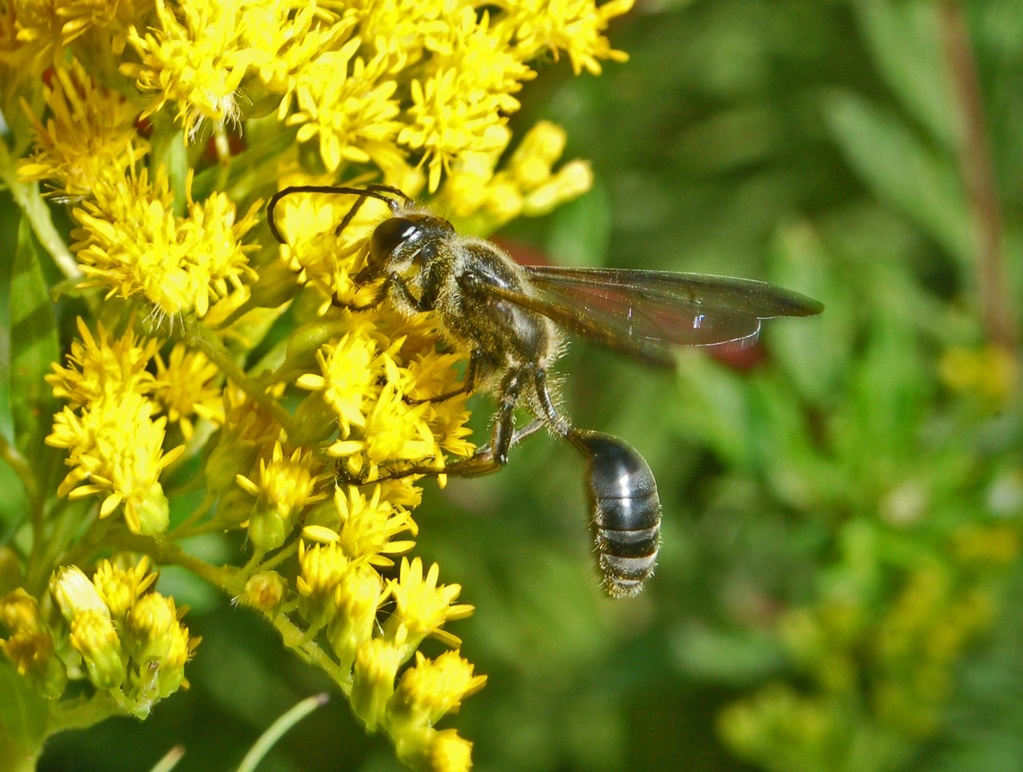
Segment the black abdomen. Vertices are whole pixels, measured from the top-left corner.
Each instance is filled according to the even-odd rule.
[[[661,509],[654,476],[645,460],[639,453],[618,438],[605,434],[572,429],[568,438],[587,457],[587,492],[590,500],[599,565],[606,591],[613,597],[634,596],[642,590],[643,582],[653,573],[660,544]]]

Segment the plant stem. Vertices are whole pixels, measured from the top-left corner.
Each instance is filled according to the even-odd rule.
[[[961,127],[958,151],[960,168],[975,236],[977,277],[983,323],[989,340],[1015,356],[1018,340],[1016,317],[1007,274],[1003,240],[1003,224],[987,132],[984,108],[976,64],[961,3],[948,0],[940,5],[940,20],[943,47],[952,82],[956,109],[960,112]]]

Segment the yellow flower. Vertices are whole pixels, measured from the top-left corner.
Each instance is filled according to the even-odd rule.
[[[520,56],[528,59],[547,49],[557,58],[559,51],[566,51],[577,76],[583,68],[595,75],[602,71],[598,59],[627,60],[627,54],[613,49],[604,34],[610,19],[625,14],[632,8],[634,0],[612,0],[598,7],[593,0],[522,0],[509,6],[507,23],[515,29],[515,41]]]
[[[262,53],[252,65],[267,90],[284,95],[278,108],[278,119],[282,119],[288,113],[298,78],[322,52],[331,50],[347,38],[356,22],[352,9],[346,9],[343,17],[339,18],[321,3],[284,2],[263,5],[250,12],[251,23],[244,25],[244,41],[252,48]]]
[[[238,206],[289,184],[395,185],[413,196],[427,189],[460,229],[484,235],[520,213],[541,213],[590,185],[589,168],[577,161],[557,167],[566,140],[558,128],[542,123],[514,149],[508,122],[535,57],[567,55],[576,70],[599,71],[599,59],[624,59],[603,37],[608,21],[628,8],[632,0],[476,5],[448,0],[273,1],[69,0],[0,3],[0,90],[6,107],[22,96],[33,126],[15,125],[16,136],[35,135],[30,157],[19,161],[21,181],[49,180],[75,203],[72,253],[81,266],[86,307],[99,308],[93,289],[105,293],[104,324],[81,321],[69,358],[46,378],[66,406],[55,416],[47,444],[67,449],[68,473],[56,492],[74,498],[98,495],[100,519],[122,510],[128,530],[106,527],[101,534],[65,523],[54,533],[77,536],[59,549],[33,552],[32,561],[64,555],[95,562],[96,550],[127,546],[174,560],[177,536],[247,527],[252,556],[239,575],[207,567],[229,591],[254,607],[282,626],[305,625],[299,636],[284,636],[296,650],[325,638],[331,672],[366,726],[389,734],[402,760],[419,767],[459,770],[470,766],[471,742],[432,726],[485,682],[456,651],[428,660],[415,651],[428,634],[454,646],[460,641],[443,627],[473,610],[457,601],[459,585],[438,585],[439,567],[404,557],[397,579],[384,580],[380,570],[414,547],[413,511],[423,498],[416,475],[387,479],[415,468],[442,470],[446,456],[467,457],[473,453],[460,377],[469,354],[440,344],[433,314],[400,315],[387,301],[383,279],[364,283],[370,234],[392,212],[384,201],[306,193],[282,199],[272,222],[288,243],[268,250],[255,243],[260,202],[239,213]],[[109,710],[143,718],[157,701],[186,684],[183,667],[196,647],[174,599],[152,591],[157,578],[146,557],[131,565],[116,557],[102,562],[91,580],[76,566],[54,572],[50,590],[61,616],[43,614],[28,594],[0,599],[3,653],[48,697],[61,695],[67,680],[86,671]],[[165,449],[167,424],[180,426],[205,494],[169,533],[170,502],[159,477],[185,448]],[[343,471],[366,475],[366,486],[337,486],[329,502],[324,488]],[[199,453],[208,434],[196,415],[218,427],[214,445]],[[302,527],[300,546],[268,555]],[[213,135],[208,157],[193,141],[207,128]],[[183,483],[172,491],[176,508],[188,504]],[[52,65],[53,77],[44,88],[40,73]],[[395,680],[415,652],[417,664]]]
[[[467,441],[472,431],[466,426],[470,414],[465,405],[470,395],[466,392],[455,394],[462,386],[454,366],[465,359],[463,354],[439,354],[431,352],[416,357],[401,370],[401,389],[408,398],[414,400],[431,400],[439,395],[453,394],[446,399],[425,402],[427,409],[422,417],[437,439],[438,446],[449,454],[461,457],[469,457],[475,449],[474,443]]]
[[[57,363],[52,364],[53,373],[44,377],[51,386],[55,397],[67,401],[71,408],[79,408],[107,398],[115,398],[123,392],[133,392],[140,395],[150,394],[154,385],[153,376],[145,368],[158,350],[159,342],[152,338],[141,343],[129,328],[118,340],[112,340],[102,322],[98,323],[95,338],[83,319],[78,317],[77,326],[81,340],[72,340],[67,368]]]
[[[411,84],[411,105],[408,110],[409,123],[398,136],[398,141],[415,151],[421,151],[428,170],[428,186],[431,191],[437,190],[442,172],[448,170],[452,161],[467,151],[486,152],[499,148],[505,139],[504,116],[518,109],[520,103],[511,95],[520,89],[523,81],[533,78],[536,74],[509,49],[509,29],[501,24],[491,26],[488,13],[478,16],[475,8],[464,7],[444,26],[428,29],[424,45],[433,53],[425,77],[414,79]]]
[[[126,393],[120,399],[105,398],[90,406],[79,416],[67,406],[55,416],[52,433],[45,440],[50,446],[68,448],[70,452],[66,463],[73,468],[58,488],[58,494],[78,498],[95,494],[105,494],[99,517],[109,517],[123,503],[126,524],[134,533],[155,534],[166,530],[169,517],[169,506],[159,481],[159,474],[183,452],[184,446],[179,446],[165,455],[162,448],[166,418],[151,419],[153,404],[137,393]]]
[[[395,679],[398,668],[406,658],[405,647],[398,642],[382,638],[372,638],[360,644],[356,652],[353,674],[353,685],[351,699],[352,708],[370,731],[374,730],[380,722],[384,720],[386,707],[395,690]]]
[[[382,368],[376,341],[371,338],[347,332],[336,344],[327,344],[316,353],[316,358],[323,375],[306,374],[295,382],[300,388],[320,390],[326,403],[333,408],[343,437],[348,437],[353,426],[364,427],[366,422],[364,407]]]
[[[156,358],[157,373],[153,398],[164,407],[170,422],[179,423],[184,440],[190,440],[195,429],[191,416],[198,412],[197,407],[203,405],[203,416],[211,419],[218,423],[223,423],[221,390],[211,385],[220,375],[220,369],[202,353],[189,350],[179,343],[171,350],[167,365],[159,354]]]
[[[523,215],[532,217],[546,215],[562,204],[578,197],[590,189],[593,183],[593,173],[588,163],[581,161],[572,161],[562,167],[542,184],[529,191],[524,199],[522,210]]]
[[[943,382],[953,391],[974,395],[989,404],[999,406],[1005,403],[1018,389],[1018,364],[1014,353],[998,345],[988,345],[977,349],[954,347],[945,352],[940,361],[940,375]]]
[[[397,120],[399,105],[395,95],[397,83],[392,76],[406,64],[401,54],[378,54],[367,62],[357,54],[363,41],[357,36],[343,45],[340,50],[324,52],[296,77],[295,91],[297,110],[287,117],[286,125],[299,125],[298,141],[303,143],[318,137],[321,158],[327,170],[333,172],[343,163],[366,163],[372,160],[385,161],[394,153],[394,141],[401,125]]]
[[[409,641],[413,649],[425,636],[432,635],[448,645],[455,646],[460,645],[460,639],[441,628],[449,620],[462,619],[472,614],[473,606],[465,604],[453,605],[461,590],[460,584],[438,585],[439,567],[436,563],[431,566],[427,575],[423,577],[423,565],[421,559],[417,557],[410,562],[407,558],[402,558],[399,579],[390,581],[390,591],[395,600],[396,609],[384,629],[394,629],[399,622],[407,631]]]
[[[73,565],[56,570],[50,580],[50,591],[53,598],[70,628],[69,641],[72,646],[82,657],[91,680],[99,689],[111,689],[120,685],[126,676],[126,665],[121,649],[121,642],[113,623],[110,612],[96,588],[81,570]]]
[[[449,175],[439,193],[439,198],[457,219],[461,230],[486,236],[519,215],[536,216],[546,214],[562,203],[576,198],[592,187],[592,173],[588,164],[582,161],[570,161],[555,171],[554,166],[561,156],[566,142],[565,131],[551,122],[541,121],[527,132],[502,169],[496,169],[512,135],[507,132],[499,148],[489,152],[467,151],[452,163]]]
[[[397,141],[414,151],[422,151],[428,168],[428,188],[434,192],[439,185],[442,174],[459,154],[471,149],[483,152],[499,148],[505,136],[496,101],[484,99],[474,102],[468,100],[461,90],[460,73],[452,68],[435,73],[425,80],[412,80],[410,93],[412,104],[407,110],[412,123],[402,128]]]
[[[285,597],[288,587],[287,580],[275,571],[261,571],[248,578],[245,585],[244,593],[234,600],[240,604],[265,612],[272,612],[278,609]]]
[[[416,665],[405,671],[388,708],[393,720],[404,721],[425,726],[432,726],[449,712],[457,710],[462,700],[483,688],[487,677],[473,675],[473,666],[454,651],[445,652],[434,660],[430,660],[416,651]]]
[[[109,50],[116,54],[121,54],[124,49],[129,26],[133,21],[145,17],[152,5],[152,0],[68,0],[55,10],[58,17],[65,20],[61,29],[64,44],[67,45],[89,32],[97,32],[100,38],[97,42],[101,50]]]
[[[374,227],[387,216],[386,207],[379,201],[369,201],[358,210],[355,217],[341,233],[335,234],[335,229],[355,202],[353,197],[336,195],[299,194],[287,196],[280,200],[274,213],[274,218],[285,240],[280,249],[282,258],[296,272],[301,283],[313,283],[322,287],[325,295],[336,297],[341,303],[361,305],[370,301],[370,297],[356,299],[360,289],[367,293],[368,288],[357,287],[353,277],[365,264],[364,246]],[[346,310],[339,314],[339,323],[352,322],[352,314]]]
[[[151,661],[163,659],[172,647],[168,633],[172,626],[177,627],[177,613],[173,599],[165,597],[157,593],[149,593],[140,598],[132,605],[127,620],[127,630],[131,638],[130,648],[132,659],[142,665]]]
[[[108,612],[103,611],[87,610],[76,613],[70,624],[69,640],[74,649],[81,655],[91,682],[99,689],[107,690],[120,686],[128,673],[121,650],[121,643]]]
[[[446,0],[394,0],[390,2],[376,2],[372,0],[358,0],[351,4],[357,14],[361,35],[378,51],[395,51],[403,53],[412,61],[418,61],[423,55],[425,42],[431,34],[446,29],[448,23],[444,17],[452,12],[452,4]]]
[[[149,570],[150,562],[148,557],[143,556],[136,564],[122,567],[107,560],[101,561],[91,581],[117,624],[123,624],[129,610],[140,596],[149,590],[158,578],[158,573]]]
[[[352,667],[357,652],[362,644],[370,639],[377,625],[376,619],[379,608],[389,596],[378,573],[366,563],[359,565],[350,565],[349,570],[342,575],[333,595],[334,613],[327,631],[327,637],[342,669],[347,670]]]
[[[39,611],[38,601],[23,588],[17,588],[0,599],[0,622],[6,632],[23,632],[36,633],[43,629],[43,623]]]
[[[58,67],[63,56],[63,23],[56,11],[60,3],[55,0],[25,0],[14,2],[9,1],[0,6],[0,12],[4,15],[7,28],[3,47],[0,51],[0,59],[10,65],[13,72],[12,81],[32,81],[38,78],[47,67]]]
[[[56,180],[59,191],[70,196],[89,196],[99,181],[117,178],[148,151],[149,144],[139,136],[136,126],[137,110],[123,95],[103,88],[96,83],[76,59],[67,65],[56,68],[50,86],[44,89],[45,98],[52,114],[45,127],[33,116],[35,131],[35,148],[31,158],[19,161],[19,178],[23,180]]]
[[[189,637],[188,630],[179,621],[184,612],[177,609],[173,599],[148,590],[157,576],[148,571],[148,559],[144,558],[133,566],[119,568],[105,561],[91,582],[79,568],[70,565],[54,572],[50,582],[51,594],[69,625],[68,642],[81,655],[90,680],[99,689],[112,690],[120,688],[126,701],[121,703],[127,711],[139,717],[145,717],[154,703],[172,693],[185,683],[183,668],[200,639]]]
[[[21,587],[0,598],[0,630],[6,637],[0,639],[0,649],[21,675],[30,679],[46,698],[55,699],[62,694],[67,682],[67,675],[63,664],[56,654],[54,642],[41,617],[38,600]]]
[[[448,729],[430,733],[430,740],[426,753],[427,764],[428,768],[442,772],[466,772],[472,767],[471,760],[472,743],[458,735],[456,730]]]
[[[128,40],[139,56],[140,64],[124,63],[121,68],[123,73],[135,79],[139,91],[154,93],[150,104],[142,114],[142,118],[151,115],[173,99],[178,103],[177,115],[187,136],[194,137],[203,119],[209,119],[217,124],[238,123],[241,114],[237,91],[250,66],[255,63],[259,52],[244,46],[241,33],[250,19],[244,12],[247,3],[242,0],[224,0],[220,2],[189,2],[176,7],[177,14],[162,0],[156,0],[157,25],[143,34],[133,25],[128,34]]]
[[[158,677],[158,694],[161,699],[167,697],[181,687],[188,688],[188,682],[184,675],[184,666],[192,657],[202,639],[190,636],[188,628],[179,623],[176,627],[172,627],[168,632],[171,641],[167,651],[157,671]]]
[[[314,470],[311,465],[315,464],[312,453],[303,453],[301,449],[296,449],[289,458],[285,458],[278,442],[274,448],[272,458],[268,464],[265,458],[260,461],[258,483],[240,474],[236,475],[236,482],[247,493],[257,498],[248,526],[249,537],[257,548],[264,551],[274,549],[281,546],[295,527],[298,515],[306,505],[323,499],[327,494],[314,492],[322,474],[318,468]]]
[[[129,674],[129,683],[125,689],[127,698],[132,701],[136,714],[145,717],[155,702],[168,696],[187,683],[184,677],[184,666],[200,642],[199,638],[190,638],[188,629],[178,621],[183,611],[178,610],[173,599],[157,593],[151,593],[141,597],[131,609],[127,619],[126,629],[127,647],[131,654],[132,667]]]
[[[300,574],[296,579],[296,589],[303,602],[302,607],[304,616],[311,622],[318,624],[329,620],[333,613],[333,607],[330,602],[334,592],[342,577],[349,568],[349,560],[338,543],[308,545],[303,539],[299,545],[299,556]]]
[[[81,569],[76,566],[64,566],[55,571],[50,581],[50,592],[65,620],[69,622],[79,613],[86,611],[94,611],[105,613],[109,616],[109,611],[97,589]]]
[[[415,535],[419,530],[407,511],[382,498],[382,485],[373,485],[372,494],[368,499],[357,487],[349,486],[346,490],[336,489],[334,501],[340,520],[339,541],[346,555],[353,559],[365,558],[374,565],[389,566],[393,562],[384,555],[399,554],[413,548],[414,542],[410,540],[395,541],[393,537],[406,532]]]
[[[386,383],[366,420],[364,447],[367,458],[375,465],[388,461],[400,460],[413,461],[424,459],[437,459],[440,455],[439,445],[424,418],[429,409],[428,403],[416,405],[407,403],[395,385]]]
[[[78,240],[72,247],[88,279],[81,285],[106,287],[108,296],[130,297],[141,295],[154,304],[163,315],[174,315],[193,309],[198,317],[205,316],[211,302],[243,286],[243,279],[255,276],[244,255],[253,247],[240,245],[240,240],[256,221],[256,205],[237,223],[235,205],[223,193],[214,193],[201,203],[191,200],[191,171],[186,182],[188,217],[176,217],[166,169],[160,166],[151,185],[146,168],[109,187],[96,190],[97,201],[86,201],[73,213],[82,226],[73,233]]]

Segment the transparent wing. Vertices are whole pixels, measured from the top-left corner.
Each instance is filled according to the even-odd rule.
[[[820,313],[824,305],[801,294],[758,281],[707,275],[638,270],[528,266],[526,270],[534,291],[528,295],[500,287],[486,287],[493,295],[544,315],[575,334],[651,364],[674,365],[673,350],[679,346],[715,346],[741,349],[755,342],[763,319],[785,316],[805,316]]]

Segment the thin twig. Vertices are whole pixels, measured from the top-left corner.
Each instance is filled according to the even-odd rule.
[[[979,77],[967,26],[960,3],[953,0],[948,0],[940,5],[940,20],[943,47],[952,81],[956,108],[960,115],[961,127],[958,151],[960,168],[975,236],[977,277],[983,323],[989,340],[1015,357],[1018,340],[1016,315],[1007,274],[1003,240],[1003,223],[992,162]]]

